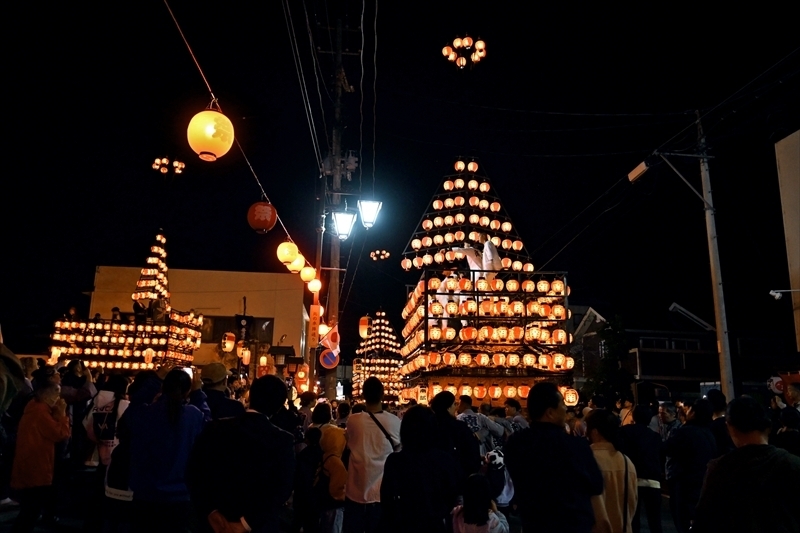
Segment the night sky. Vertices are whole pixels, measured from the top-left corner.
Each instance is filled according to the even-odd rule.
[[[359,57],[345,56],[345,72],[355,92],[344,97],[344,149],[361,151],[362,168],[346,186],[375,194],[385,202],[377,225],[366,233],[362,227],[342,247],[342,265],[348,264],[341,315],[345,357],[355,347],[357,318],[382,306],[399,330],[405,288],[418,275],[399,268],[400,255],[430,198],[458,155],[478,157],[538,266],[568,271],[574,304],[594,305],[603,315],[620,314],[628,327],[686,329],[690,323],[666,310],[674,300],[710,323],[714,321],[703,205],[667,166],[658,164],[633,186],[624,177],[648,155],[678,133],[662,150],[691,153],[696,149],[695,109],[701,110],[712,156],[711,171],[730,330],[737,336],[785,339],[786,350],[793,350],[790,298],[775,302],[767,291],[790,288],[773,144],[800,127],[797,20],[768,3],[737,11],[663,4],[630,11],[612,4],[519,7],[497,2],[420,3],[383,1],[377,7],[377,99],[373,98],[374,1],[366,5],[362,127]],[[236,147],[215,163],[201,162],[188,147],[185,131],[190,118],[210,103],[207,91],[162,1],[97,4],[22,2],[10,9],[6,37],[6,158],[0,194],[3,215],[0,319],[7,344],[14,350],[44,349],[51,322],[74,304],[86,313],[96,265],[141,266],[158,227],[165,228],[170,268],[286,272],[274,254],[283,232],[257,235],[246,225],[246,211],[261,194]],[[172,8],[270,198],[306,257],[314,256],[314,192],[318,174],[280,2],[172,1]],[[291,0],[291,12],[321,146],[327,145],[320,97],[329,133],[332,122],[332,55],[319,52],[319,97],[302,2]],[[326,28],[342,17],[347,50],[359,50],[361,2],[305,1],[315,46],[330,51],[332,39]],[[473,70],[459,71],[441,56],[441,47],[466,32],[487,42],[487,58]],[[154,158],[166,156],[187,163],[183,175],[165,177],[149,168]],[[699,168],[696,159],[674,157],[671,161],[699,189]],[[379,264],[368,258],[370,249],[389,249],[393,258]],[[717,109],[717,105],[762,73],[760,77]]]

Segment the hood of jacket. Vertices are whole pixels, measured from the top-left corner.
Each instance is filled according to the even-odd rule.
[[[346,444],[346,434],[344,429],[328,424],[326,424],[322,429],[322,436],[320,442],[320,446],[323,452],[323,457],[326,458],[332,455],[334,456],[341,457]]]

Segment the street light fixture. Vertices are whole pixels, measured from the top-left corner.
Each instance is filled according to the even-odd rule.
[[[334,227],[334,232],[340,240],[344,241],[350,236],[357,217],[357,213],[346,211],[335,211],[331,213]]]
[[[382,202],[374,200],[358,200],[358,207],[361,217],[362,225],[367,229],[371,228],[376,223],[379,212],[382,206]]]
[[[800,289],[794,289],[792,290],[773,290],[769,291],[769,295],[776,299],[776,300],[780,300],[782,298],[783,294],[783,293],[792,292],[800,292]]]

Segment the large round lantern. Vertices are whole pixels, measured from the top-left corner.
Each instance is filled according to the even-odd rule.
[[[247,220],[250,227],[260,234],[264,234],[273,229],[277,221],[277,212],[274,206],[268,202],[262,201],[252,204],[247,213]]]
[[[548,281],[544,280],[540,280],[537,284],[537,288],[538,292],[545,293],[549,292],[550,285]]]
[[[512,264],[512,260],[510,258],[506,257],[501,259],[501,264],[503,269],[507,269],[511,268]]]
[[[574,389],[568,388],[564,393],[564,400],[565,404],[569,407],[576,406],[579,401],[579,395],[578,391]]]
[[[565,364],[566,368],[569,369],[573,369],[575,364],[575,362],[574,358],[570,357],[566,357]]]
[[[314,267],[306,266],[301,269],[300,273],[300,277],[304,282],[308,282],[316,278],[316,271]],[[409,268],[410,266],[410,260],[409,262]],[[407,259],[403,261],[408,261]]]
[[[560,353],[556,353],[553,357],[553,363],[556,370],[561,370],[564,368],[565,362],[565,357],[564,355]]]
[[[507,398],[514,398],[517,394],[517,389],[514,385],[508,384],[507,386],[503,388],[503,395]]]
[[[548,369],[552,369],[552,357],[548,354],[542,354],[538,357],[538,361],[540,368],[550,370]]]
[[[428,280],[428,289],[431,291],[437,291],[439,288],[441,284],[441,280],[437,277],[433,277]]]
[[[464,396],[472,396],[472,388],[470,385],[466,384],[462,384],[459,388],[459,395]]]
[[[565,318],[566,316],[566,309],[561,305],[554,305],[552,308],[552,312],[555,317],[555,318],[560,320]]]
[[[563,281],[561,280],[554,280],[552,284],[551,285],[551,289],[557,293],[555,294],[563,295],[564,289],[565,289],[565,285]]]
[[[506,290],[511,291],[509,292],[514,292],[518,291],[520,287],[520,282],[515,279],[511,279],[506,282]]]
[[[446,309],[448,316],[453,317],[458,315],[458,310],[459,306],[457,302],[451,300],[447,302]]]
[[[521,287],[524,292],[534,292],[536,287],[536,284],[531,280],[526,280],[522,283]]]
[[[283,264],[287,266],[293,262],[296,259],[299,252],[297,247],[294,243],[287,241],[279,245],[277,249],[277,254],[278,258]]]
[[[445,352],[442,357],[442,361],[445,365],[452,366],[456,363],[457,359],[456,355],[454,353],[450,352]]]
[[[506,361],[506,357],[504,354],[500,353],[495,353],[492,357],[492,363],[496,366],[504,366]]]
[[[490,281],[491,290],[496,291],[502,291],[504,286],[504,282],[499,278],[495,278]]]
[[[444,204],[442,200],[438,199],[434,201],[432,205],[435,210],[441,210],[444,206]]]
[[[474,357],[475,363],[479,366],[484,367],[488,365],[490,361],[488,354],[484,353],[479,353]]]
[[[428,332],[428,336],[430,340],[437,341],[441,340],[442,336],[442,331],[440,327],[436,326],[431,326],[433,327],[430,327]]]
[[[428,366],[436,366],[436,365],[440,364],[442,359],[440,354],[437,352],[430,352],[427,356],[427,360]]]
[[[520,359],[518,355],[513,353],[507,356],[506,361],[507,366],[511,367],[515,367],[519,365],[520,361]]]
[[[552,342],[559,344],[567,344],[568,340],[568,335],[564,330],[560,329],[555,329],[552,334]]]
[[[524,337],[524,328],[520,326],[514,326],[509,329],[509,334],[510,340],[515,341],[521,341]]]
[[[434,383],[432,386],[432,395],[435,396],[443,391],[443,390],[442,386],[438,383]]]
[[[515,315],[519,316],[524,315],[525,311],[525,305],[523,302],[519,301],[514,301],[511,305],[511,312]]]
[[[523,362],[524,366],[528,367],[532,367],[536,366],[536,355],[531,353],[526,353],[523,357]]]
[[[472,283],[470,279],[466,277],[462,277],[458,282],[458,286],[459,290],[464,291],[470,291],[472,288]]]
[[[294,274],[298,273],[302,270],[305,265],[305,258],[302,254],[298,253],[293,261],[287,265],[289,271]]]
[[[484,399],[487,393],[487,389],[483,384],[479,384],[473,388],[473,392],[474,396],[478,399]]]
[[[499,211],[501,207],[499,203],[497,202],[492,202],[489,207],[492,212],[497,212]]]
[[[465,341],[470,341],[475,340],[478,336],[478,331],[475,327],[466,327],[462,328],[459,334],[460,338]]]
[[[487,298],[482,301],[479,306],[480,316],[490,316],[494,308],[493,304],[491,300]]]
[[[493,384],[493,385],[489,387],[488,392],[489,396],[493,399],[499,399],[502,395],[502,389],[499,385],[495,384]]]
[[[452,292],[458,289],[458,279],[452,276],[450,276],[444,281],[446,289],[451,292]]]
[[[455,385],[453,384],[447,384],[449,385],[444,388],[445,391],[449,392],[455,396],[457,395],[457,389]]]
[[[479,340],[483,341],[491,339],[495,329],[491,326],[485,325],[480,328],[479,333]]]
[[[366,339],[370,334],[371,322],[372,322],[371,317],[367,316],[361,317],[359,321],[359,335],[362,339]]]
[[[420,355],[415,359],[415,363],[417,367],[418,368],[427,368],[428,363],[427,359],[424,355]]]
[[[470,365],[472,361],[472,357],[467,353],[461,353],[458,357],[458,363],[462,366],[468,366]]]
[[[225,155],[230,149],[234,141],[234,129],[230,120],[220,112],[212,109],[207,109],[197,114],[191,119],[187,131],[187,136],[190,147],[203,161],[213,161]]]
[[[528,396],[530,391],[530,386],[526,385],[520,385],[517,389],[517,393],[520,398],[527,399]]]
[[[444,182],[443,186],[445,191],[450,191],[454,189],[454,185],[453,181],[449,180],[448,180]]]
[[[480,277],[476,282],[476,289],[479,291],[488,291],[490,288],[489,282],[483,277]]]
[[[221,344],[221,348],[224,352],[228,353],[232,352],[235,345],[235,333],[228,332],[223,335]]]
[[[321,289],[321,281],[318,279],[312,279],[307,285],[309,291],[313,293],[318,293]]]

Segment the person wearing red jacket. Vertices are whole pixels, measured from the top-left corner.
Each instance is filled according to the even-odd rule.
[[[12,531],[16,532],[32,532],[42,507],[54,497],[53,482],[55,455],[55,444],[70,437],[70,424],[66,412],[67,404],[60,396],[60,384],[48,383],[37,389],[34,400],[27,404],[19,425],[15,458],[12,471],[11,488],[19,492],[20,502],[20,511]]]

